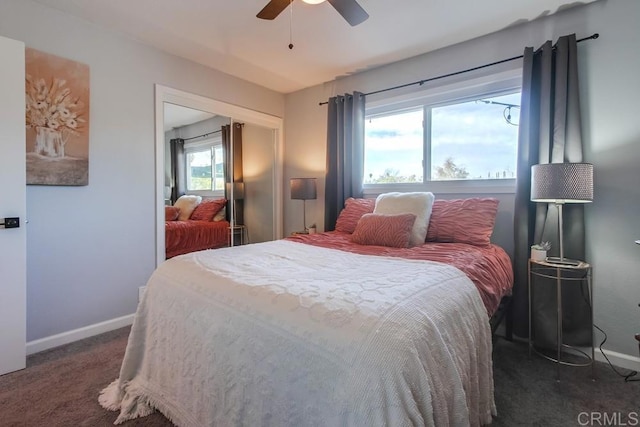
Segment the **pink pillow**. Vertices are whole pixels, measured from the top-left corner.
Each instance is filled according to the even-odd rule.
[[[368,213],[363,215],[358,222],[355,230],[351,236],[350,240],[355,243],[365,245],[374,245],[401,248],[408,248],[414,223],[416,219],[416,215],[410,213],[393,215]]]
[[[216,214],[224,208],[226,204],[227,200],[222,198],[220,199],[206,199],[196,206],[191,215],[189,219],[191,220],[204,221],[212,221]]]
[[[467,199],[443,200],[438,199],[434,202],[426,237],[426,241],[431,241],[449,243],[464,243],[479,246],[485,246],[489,245],[495,222],[499,201],[493,198],[469,198]]]
[[[373,213],[375,206],[376,199],[369,199],[359,198],[357,199],[349,197],[345,202],[345,206],[340,213],[336,222],[335,230],[349,233],[353,233],[360,219],[364,214]]]
[[[180,208],[173,206],[165,206],[165,221],[173,221],[177,220],[180,212]]]

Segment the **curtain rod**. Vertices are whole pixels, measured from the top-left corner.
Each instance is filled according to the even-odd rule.
[[[366,96],[408,87],[414,85],[422,85],[425,83],[436,80],[461,74],[492,66],[511,61],[525,57],[524,54],[512,57],[490,63],[459,71],[454,72],[438,76],[413,82],[374,91],[362,94]],[[596,39],[599,38],[599,33],[594,33],[593,35],[577,40],[577,43],[588,40]],[[328,100],[324,102],[319,102],[319,105],[324,105],[328,104]]]
[[[204,137],[218,133],[222,132],[221,128],[220,130],[216,130],[211,132],[196,136],[188,138],[183,138],[183,141],[186,141],[199,138]],[[244,126],[244,123],[235,122],[234,125],[238,125],[242,127]]]
[[[217,133],[221,132],[221,130],[217,130],[215,131],[214,131],[197,136],[192,137],[188,138],[184,138],[183,141],[186,141],[199,138],[204,137]]]

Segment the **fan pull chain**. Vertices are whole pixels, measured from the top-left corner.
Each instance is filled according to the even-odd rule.
[[[294,46],[292,42],[292,31],[293,11],[293,0],[290,0],[289,8],[290,10],[290,42],[288,46],[290,50],[293,49]]]

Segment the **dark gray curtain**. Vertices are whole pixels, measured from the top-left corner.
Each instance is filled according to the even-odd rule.
[[[239,225],[244,224],[243,207],[243,200],[237,199],[232,202],[228,184],[232,182],[238,183],[243,182],[242,149],[242,123],[233,123],[233,125],[226,125],[222,126],[221,131],[223,149],[225,184],[225,198],[234,205],[236,223]],[[230,222],[231,209],[226,209],[227,218]],[[233,142],[233,158],[231,158],[231,145]],[[230,136],[233,128],[233,138]]]
[[[364,159],[364,135],[365,95],[355,91],[352,95],[337,96],[329,99],[328,104],[327,147],[327,162],[325,182],[325,221],[324,230],[329,231],[334,230],[337,217],[344,205],[344,201],[349,197],[362,197],[363,191]]]
[[[531,244],[549,240],[553,245],[549,255],[558,256],[558,212],[554,204],[535,203],[530,201],[531,166],[539,163],[582,162],[582,147],[576,38],[574,34],[560,38],[554,47],[549,40],[538,50],[534,52],[533,48],[526,48],[524,54],[521,116],[520,120],[514,226],[515,249],[514,254],[514,271],[515,279],[512,308],[514,334],[524,337],[528,337],[528,287],[527,266]],[[564,342],[573,345],[590,345],[592,338],[587,289],[576,282],[562,286]],[[536,281],[533,305],[534,336],[536,345],[551,348],[556,347],[556,301],[555,286],[553,282],[543,283]],[[565,257],[585,260],[583,204],[565,204],[564,209],[563,225]]]
[[[182,195],[186,193],[186,176],[184,167],[185,165],[184,140],[180,138],[170,139],[170,151],[171,173],[171,194],[170,199],[172,204]]]

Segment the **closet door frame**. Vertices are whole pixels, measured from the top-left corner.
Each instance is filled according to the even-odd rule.
[[[176,89],[158,84],[155,84],[155,98],[156,176],[155,180],[156,220],[156,267],[165,261],[165,232],[164,193],[165,171],[164,104],[169,103],[195,109],[230,118],[232,123],[237,122],[245,122],[271,129],[273,135],[274,151],[273,186],[272,190],[273,198],[273,239],[279,239],[283,237],[283,150],[283,119],[278,117]]]

